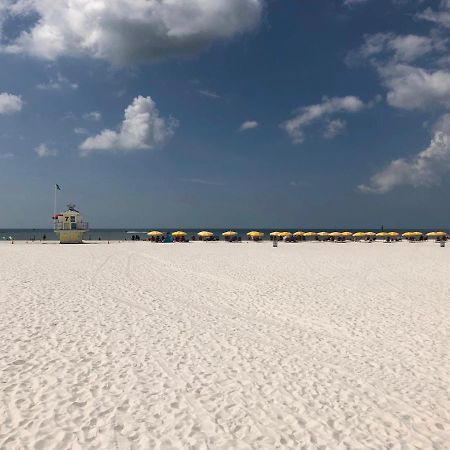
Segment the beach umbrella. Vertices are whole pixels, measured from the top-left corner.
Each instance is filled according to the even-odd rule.
[[[158,231],[151,231],[146,234],[149,236],[154,236],[152,237],[162,236],[163,234],[162,232]]]
[[[272,233],[271,231],[270,236],[274,237],[278,237],[282,234],[280,232],[276,231],[273,232]]]
[[[371,237],[378,235],[374,232],[370,231],[369,232],[365,232],[365,235],[368,236],[373,236]]]
[[[398,237],[399,235],[399,233],[394,231],[389,232],[387,233],[389,237]]]
[[[280,232],[279,235],[284,238],[287,237],[291,237],[292,235],[292,233],[286,231],[284,232]]]
[[[366,237],[366,233],[362,232],[357,232],[353,234],[353,237],[359,238]]]
[[[322,232],[317,233],[317,236],[322,239],[318,239],[320,240],[325,240],[331,235],[327,232],[322,231]]]
[[[343,232],[341,233],[343,237],[352,237],[353,235],[353,233],[346,231],[347,232]]]
[[[306,234],[302,231],[298,231],[292,234],[294,235],[292,236],[296,237],[300,237],[305,235]]]
[[[172,233],[172,236],[175,237],[183,237],[187,235],[187,233],[183,231],[176,231]]]
[[[307,237],[316,237],[317,235],[317,233],[315,232],[308,232],[304,233],[304,236]]]
[[[448,236],[449,235],[445,232],[441,231],[433,231],[435,232],[430,232],[426,234],[426,236],[436,238],[436,241],[439,238],[444,238]]]
[[[247,233],[247,236],[252,237],[261,237],[265,234],[264,233],[257,231],[251,231]]]
[[[202,237],[203,238],[207,237],[206,238],[214,236],[215,235],[211,232],[207,231],[202,231],[198,233],[198,236]]]
[[[227,231],[221,234],[225,237],[233,237],[237,236],[238,233],[234,231],[230,231],[232,230],[228,231]]]
[[[329,234],[329,236],[334,237],[343,237],[343,234],[340,232],[333,232]]]
[[[422,233],[417,231],[415,232],[413,232],[409,231],[411,232],[406,232],[401,235],[404,237],[409,238],[413,238],[422,236]]]
[[[375,236],[380,237],[387,237],[388,235],[388,233],[386,232],[380,232],[375,234],[377,235]]]
[[[251,240],[257,240],[262,239],[262,238],[264,235],[264,233],[257,231],[250,231],[252,232],[248,232],[247,235]]]

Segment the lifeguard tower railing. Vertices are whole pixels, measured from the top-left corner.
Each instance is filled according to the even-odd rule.
[[[87,231],[89,228],[88,222],[82,222],[55,222],[54,227],[54,231],[63,231],[68,230],[66,231],[74,230]]]

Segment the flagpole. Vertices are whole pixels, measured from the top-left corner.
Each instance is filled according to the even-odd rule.
[[[56,205],[57,187],[55,183],[54,188],[54,211],[53,218],[55,224],[56,210]]]

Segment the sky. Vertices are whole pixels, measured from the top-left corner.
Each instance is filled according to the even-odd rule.
[[[38,228],[51,226],[54,185],[59,183],[58,209],[73,201],[94,228],[197,228],[306,228],[450,227],[450,58],[449,54],[450,0],[58,0],[0,0],[0,228]]]

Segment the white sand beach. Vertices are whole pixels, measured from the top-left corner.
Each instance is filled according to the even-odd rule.
[[[281,244],[275,249],[267,242],[261,244],[193,243],[188,244],[108,243],[65,246],[59,244],[0,243],[0,449],[22,449],[300,449],[449,449],[450,441],[450,244],[445,249],[434,243],[319,243]]]

